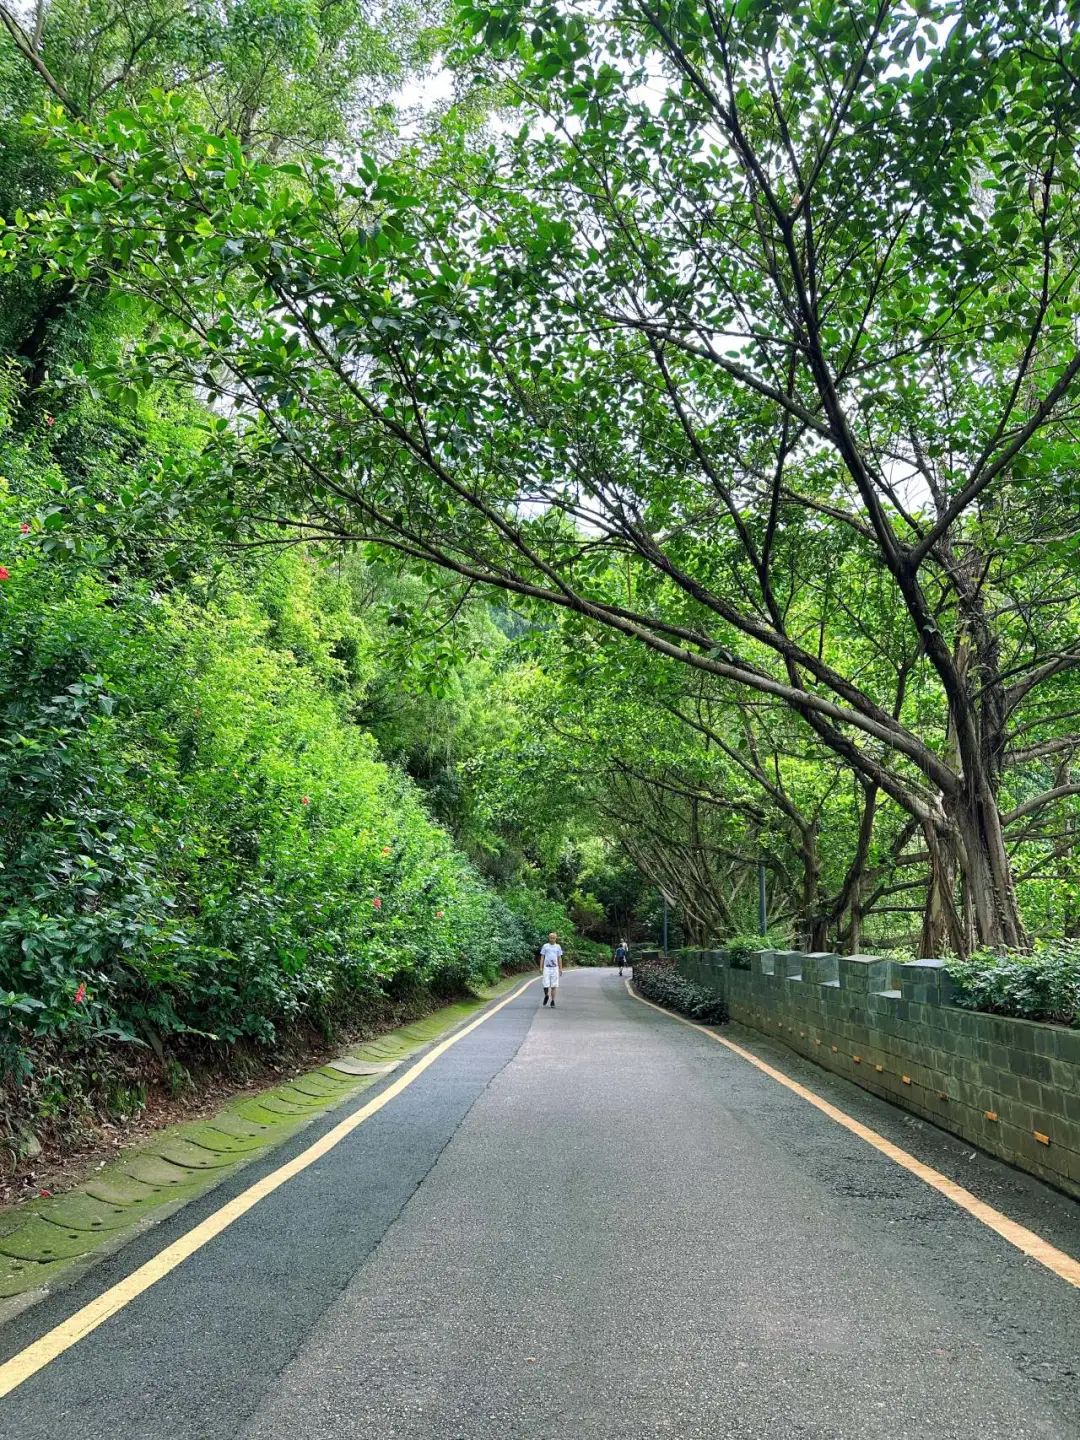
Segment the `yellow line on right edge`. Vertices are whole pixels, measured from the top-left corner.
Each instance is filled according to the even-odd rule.
[[[195,1253],[270,1194],[335,1148],[343,1139],[402,1092],[450,1048],[514,1000],[532,983],[531,979],[438,1044],[394,1082],[294,1158],[249,1187],[137,1269],[0,1366],[0,1398],[6,1396]]]
[[[627,992],[637,1001],[697,1031],[723,1046],[801,1098],[967,1212],[1011,1244],[1073,1286],[1080,1289],[1080,1262],[978,1198],[973,1193],[921,1161],[737,1044],[690,1020],[654,1004],[636,993],[626,981]]]

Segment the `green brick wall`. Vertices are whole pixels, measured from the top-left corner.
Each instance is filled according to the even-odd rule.
[[[682,974],[725,997],[733,1020],[774,1037],[810,1059],[1080,1198],[1080,1030],[962,1010],[951,1003],[951,985],[941,960],[899,963],[880,957],[761,951],[751,957],[749,969],[734,968],[725,951],[682,952],[677,961]]]

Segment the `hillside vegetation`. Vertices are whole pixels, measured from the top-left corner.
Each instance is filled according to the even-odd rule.
[[[760,879],[772,936],[803,948],[951,957],[973,1003],[1073,1017],[1080,914],[1080,545],[1075,430],[1080,377],[1079,29],[1065,3],[736,3],[710,7],[505,0],[407,8],[269,0],[120,7],[93,0],[53,0],[22,19],[0,0],[0,474],[0,785],[0,980],[11,1135],[104,1083],[101,1057],[270,1051],[289,1026],[333,1027],[414,987],[418,997],[470,984],[522,959],[549,925],[607,942],[625,933],[712,945],[757,929]]]

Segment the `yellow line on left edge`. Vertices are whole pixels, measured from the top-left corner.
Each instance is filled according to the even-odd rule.
[[[331,1151],[352,1132],[402,1092],[450,1048],[518,997],[532,981],[528,981],[428,1052],[403,1075],[294,1158],[242,1192],[136,1270],[0,1366],[0,1398],[5,1397],[190,1257],[271,1193]]]

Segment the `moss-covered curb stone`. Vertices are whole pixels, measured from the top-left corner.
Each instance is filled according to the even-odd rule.
[[[97,1260],[286,1139],[315,1118],[378,1081],[408,1057],[443,1036],[523,979],[520,975],[506,978],[493,988],[353,1048],[319,1068],[260,1093],[240,1095],[217,1114],[161,1130],[62,1196],[36,1199],[0,1212],[0,1324],[62,1283],[71,1281]]]

